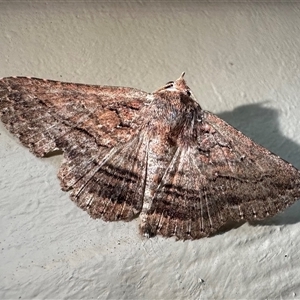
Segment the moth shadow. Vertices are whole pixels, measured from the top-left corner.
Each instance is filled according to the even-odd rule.
[[[51,151],[45,154],[44,157],[45,158],[49,158],[61,155],[63,155],[63,151],[61,150],[53,150],[55,151]]]
[[[249,137],[255,142],[268,149],[285,160],[293,164],[295,167],[300,168],[300,146],[293,141],[283,135],[280,130],[279,121],[279,112],[274,109],[265,107],[262,105],[268,101],[263,103],[249,104],[238,107],[232,111],[218,114],[218,116],[242,132]],[[288,207],[285,211],[274,216],[263,220],[250,222],[249,224],[255,226],[259,225],[263,226],[272,225],[277,225],[294,224],[300,222],[300,199],[289,208]],[[237,224],[233,227],[238,227],[243,224]]]

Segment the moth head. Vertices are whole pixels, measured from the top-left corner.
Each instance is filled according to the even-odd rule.
[[[164,86],[156,91],[157,92],[170,91],[175,92],[179,92],[184,94],[194,99],[194,97],[190,89],[187,85],[185,80],[184,79],[185,72],[183,72],[180,77],[176,80],[167,82]]]

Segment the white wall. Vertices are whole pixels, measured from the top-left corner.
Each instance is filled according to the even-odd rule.
[[[208,3],[192,1],[157,1],[145,1],[45,1],[0,1],[0,76],[25,75],[67,81],[136,87],[146,91],[153,91],[168,81],[178,78],[182,71],[186,71],[186,79],[203,108],[214,112],[264,146],[300,168],[300,134],[299,130],[300,90],[299,52],[300,46],[300,4],[270,1],[263,3]],[[221,235],[196,241],[176,242],[172,239],[156,238],[144,241],[138,234],[137,221],[126,223],[108,223],[92,220],[69,200],[68,194],[61,191],[56,174],[62,157],[39,159],[31,154],[0,124],[0,299],[25,298],[50,298],[171,299],[222,298],[298,298],[300,294],[300,215],[300,203],[295,205],[270,221],[256,226],[245,225]]]

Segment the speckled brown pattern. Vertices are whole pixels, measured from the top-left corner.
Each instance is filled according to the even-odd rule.
[[[40,157],[59,149],[64,152],[64,160],[58,175],[61,181],[62,190],[71,190],[71,199],[94,218],[101,218],[107,221],[123,220],[128,221],[139,215],[141,219],[140,232],[149,237],[159,234],[167,237],[174,236],[179,239],[197,239],[214,234],[225,224],[230,221],[246,221],[262,219],[276,214],[300,198],[300,175],[298,170],[266,149],[258,145],[215,115],[201,109],[182,76],[174,82],[170,82],[153,93],[147,93],[133,88],[85,85],[22,77],[0,79],[0,107],[1,119],[10,132],[19,137],[20,141],[36,155]]]

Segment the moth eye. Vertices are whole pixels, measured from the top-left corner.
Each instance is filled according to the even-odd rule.
[[[174,83],[173,81],[170,81],[166,83],[165,88],[169,88],[173,87]]]
[[[187,89],[186,94],[189,96],[191,96],[191,92],[188,90]]]

